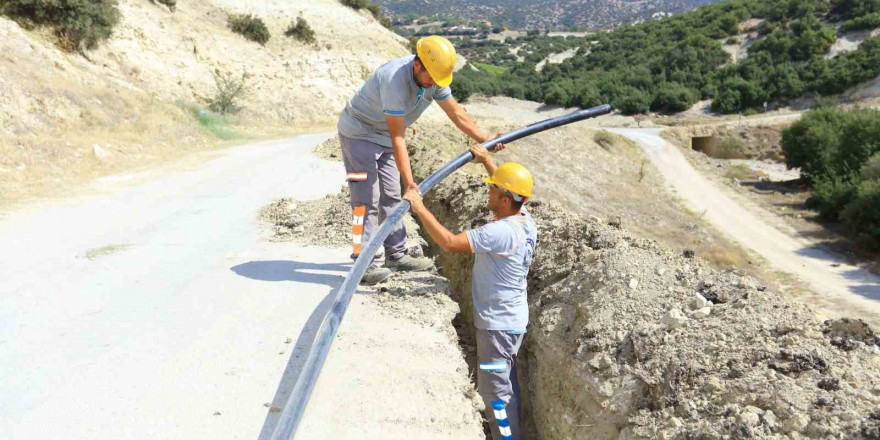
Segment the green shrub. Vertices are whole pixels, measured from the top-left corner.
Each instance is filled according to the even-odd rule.
[[[731,136],[726,136],[718,141],[718,152],[715,157],[727,159],[746,158],[746,149],[744,143],[738,138]]]
[[[3,0],[0,4],[0,14],[8,16],[14,19],[24,27],[31,28],[38,26],[49,26],[53,28],[61,46],[68,50],[76,50],[91,49],[97,46],[98,42],[108,38],[112,33],[113,29],[120,19],[117,0]]]
[[[375,4],[370,0],[341,0],[341,3],[345,6],[349,7],[356,10],[366,9],[370,11],[373,16],[378,19],[380,16],[380,11],[379,6]]]
[[[862,243],[869,249],[880,249],[880,180],[876,179],[862,181],[858,187],[855,199],[846,206],[840,216],[849,231]]]
[[[176,105],[183,110],[194,117],[198,122],[201,128],[215,136],[221,139],[234,139],[241,136],[237,133],[227,128],[228,121],[224,116],[220,115],[194,104],[181,100],[177,100]]]
[[[473,85],[470,79],[465,75],[460,75],[456,74],[453,81],[450,85],[450,88],[454,97],[460,102],[466,102],[473,92]]]
[[[569,107],[571,98],[567,90],[562,86],[551,82],[549,86],[544,92],[544,100],[547,104],[560,105],[558,106]]]
[[[615,144],[617,140],[617,136],[605,130],[600,130],[593,135],[593,141],[595,142],[603,148],[609,150]]]
[[[240,34],[246,38],[262,45],[266,44],[270,38],[270,33],[262,19],[248,14],[231,14],[228,19],[228,27],[234,32]]]
[[[612,102],[615,108],[628,115],[640,113],[648,113],[652,99],[646,92],[636,88],[628,86],[624,86],[620,89],[618,97]]]
[[[818,211],[822,218],[828,220],[837,220],[840,213],[844,207],[856,198],[858,186],[853,176],[835,176],[827,177],[823,176],[816,179],[813,185],[813,194],[806,202],[806,207]]]
[[[293,21],[285,33],[286,36],[294,38],[302,42],[309,44],[316,42],[315,32],[309,25],[301,13],[294,22]]]
[[[728,89],[722,89],[715,97],[712,102],[711,107],[712,111],[725,114],[734,113],[741,107],[741,97],[739,91]]]
[[[834,153],[840,148],[842,133],[842,129],[848,118],[846,114],[831,107],[826,107],[807,112],[796,122],[782,132],[781,144],[786,163],[789,168],[800,168],[802,177],[811,180],[821,176],[841,175],[832,165]]]
[[[880,13],[875,13],[867,15],[854,19],[845,21],[842,25],[842,29],[845,31],[849,31],[865,29],[872,29],[880,26]]]
[[[754,108],[750,108],[752,107],[748,108],[743,112],[744,117],[745,116],[753,116],[758,114],[758,111]]]
[[[876,153],[863,165],[860,171],[860,176],[863,181],[872,180],[880,180],[880,153]]]
[[[674,113],[689,109],[697,101],[698,97],[696,92],[678,83],[663,83],[659,85],[658,90],[650,107],[655,110]]]
[[[231,73],[223,73],[218,70],[213,73],[215,81],[216,91],[215,96],[209,101],[209,108],[213,111],[224,115],[237,112],[242,109],[238,104],[238,100],[245,96],[248,90],[246,84],[248,76],[244,71],[241,76],[237,77]]]

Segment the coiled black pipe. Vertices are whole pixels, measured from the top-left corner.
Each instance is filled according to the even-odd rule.
[[[317,332],[314,342],[272,435],[270,440],[291,440],[295,434],[321,369],[349,304],[360,281],[378,249],[410,208],[409,202],[404,200],[397,207],[385,220],[373,234],[370,241],[362,251],[343,283],[338,289],[332,306]],[[487,141],[482,144],[488,150],[493,150],[498,143],[508,143],[545,130],[609,113],[612,107],[606,104],[537,122]],[[440,181],[459,168],[474,159],[473,154],[466,151],[424,180],[419,186],[421,193],[425,194]]]

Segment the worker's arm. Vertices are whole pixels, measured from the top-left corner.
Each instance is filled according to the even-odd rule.
[[[485,134],[470,117],[462,106],[456,101],[454,97],[436,101],[456,127],[464,133],[476,141],[482,143],[499,135],[500,133]],[[505,148],[502,144],[498,144],[497,152]]]
[[[405,192],[411,188],[418,188],[412,175],[409,157],[404,138],[405,121],[403,116],[396,116],[384,115],[387,123],[392,144],[393,154],[399,171],[402,177],[404,186],[401,192]]]
[[[432,240],[438,244],[445,252],[469,253],[473,253],[470,243],[465,233],[454,234],[442,225],[424,205],[420,193],[416,190],[409,190],[404,195],[404,199],[410,202],[412,211],[420,218],[423,226]]]
[[[469,150],[474,156],[476,162],[483,164],[489,176],[494,175],[497,165],[493,159],[489,155],[489,151],[480,144],[470,146]]]

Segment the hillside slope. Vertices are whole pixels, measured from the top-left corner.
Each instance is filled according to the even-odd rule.
[[[5,17],[0,17],[0,201],[77,176],[91,176],[112,171],[115,166],[130,166],[174,152],[196,149],[217,143],[217,134],[198,127],[192,108],[205,105],[215,91],[213,72],[218,71],[239,76],[247,71],[250,93],[241,101],[245,109],[232,120],[238,131],[265,136],[272,130],[332,125],[345,100],[374,69],[389,59],[409,53],[404,41],[384,28],[366,11],[358,12],[331,0],[305,2],[220,0],[180,3],[174,12],[145,0],[120,0],[119,7],[122,17],[111,38],[83,55],[66,53],[57,48],[50,32],[40,28],[29,32]],[[232,13],[249,13],[263,18],[273,36],[264,47],[228,30],[227,17]],[[306,45],[282,34],[300,12],[316,32],[317,44]]]

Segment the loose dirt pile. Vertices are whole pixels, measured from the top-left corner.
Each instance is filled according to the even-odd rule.
[[[290,198],[278,199],[260,210],[258,217],[272,227],[272,233],[268,239],[275,242],[294,241],[312,245],[342,247],[351,246],[351,219],[350,196],[347,186],[343,186],[338,194],[326,196],[325,198],[306,202],[298,202]],[[419,233],[419,226],[408,213],[403,220],[407,230],[407,242],[408,252],[415,256],[422,256],[426,243]]]
[[[306,202],[298,202],[290,198],[284,198],[277,200],[260,210],[259,218],[273,226],[273,232],[270,241],[290,241],[295,240],[314,245],[341,247],[351,245],[351,211],[349,207],[349,195],[347,187],[343,187],[337,195],[329,195],[322,199]]]
[[[617,228],[580,218],[552,204],[535,201],[529,207],[539,227],[539,244],[529,278],[530,327],[521,364],[525,393],[524,410],[542,439],[731,438],[880,438],[880,339],[859,321],[818,322],[808,308],[766,289],[739,269],[713,270],[705,263]],[[470,229],[489,220],[484,186],[474,177],[456,172],[425,198],[433,212],[452,230]],[[470,328],[471,255],[437,253],[437,262],[451,282]],[[414,151],[414,170],[420,178],[437,167],[436,154]]]
[[[314,156],[327,160],[339,162],[342,161],[340,141],[338,136],[334,136],[317,145],[313,151]]]

